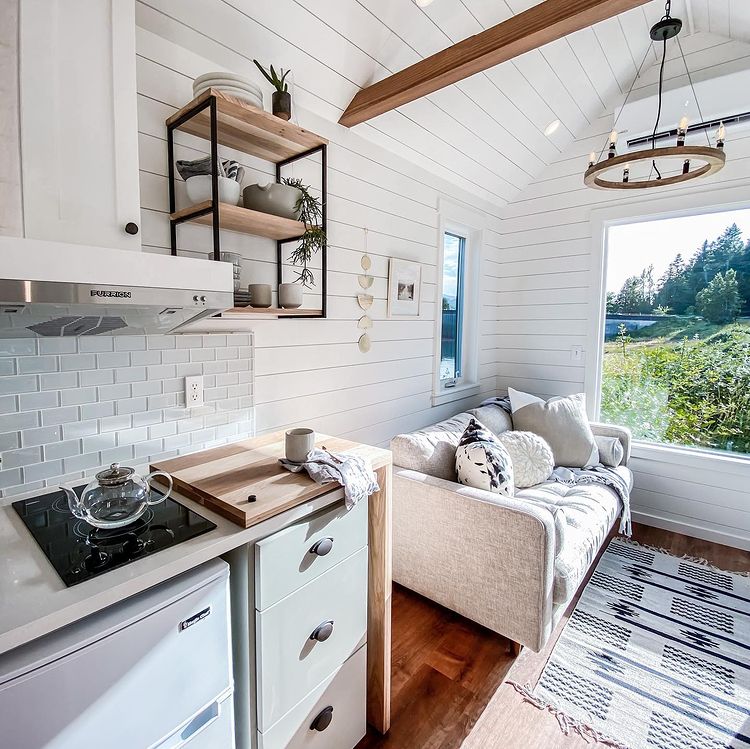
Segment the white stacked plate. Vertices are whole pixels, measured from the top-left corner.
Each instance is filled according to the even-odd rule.
[[[237,74],[226,72],[211,72],[202,75],[195,79],[193,85],[193,97],[198,97],[209,88],[213,88],[229,95],[247,102],[256,107],[263,109],[262,91],[258,86],[248,79]]]

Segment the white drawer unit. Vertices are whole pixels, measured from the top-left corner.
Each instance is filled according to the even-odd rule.
[[[261,611],[273,605],[308,582],[330,569],[355,552],[368,544],[368,509],[366,501],[362,501],[348,512],[343,502],[339,502],[332,508],[316,514],[269,537],[258,542],[255,548],[255,606]]]
[[[308,693],[338,669],[356,651],[366,642],[367,628],[368,552],[365,546],[281,601],[256,615],[257,718],[259,731],[267,730]]]
[[[366,676],[367,666],[366,647],[362,647],[331,675],[309,693],[275,724],[265,732],[258,733],[258,749],[353,749],[366,733]]]

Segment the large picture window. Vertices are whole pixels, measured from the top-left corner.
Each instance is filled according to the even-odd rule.
[[[750,210],[724,212],[609,226],[607,240],[606,317],[601,385],[601,419],[630,427],[637,440],[750,454]]]

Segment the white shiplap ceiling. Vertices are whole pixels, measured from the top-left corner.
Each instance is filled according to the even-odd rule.
[[[567,37],[357,126],[354,130],[484,198],[503,203],[511,199],[545,169],[584,128],[623,98],[644,59],[647,67],[657,59],[648,36],[648,27],[663,15],[664,1],[655,1]],[[139,13],[158,26],[159,15],[184,25],[185,45],[199,45],[202,54],[242,73],[255,74],[250,60],[254,57],[293,69],[295,97],[302,105],[336,121],[357,90],[536,4],[533,0],[436,0],[422,10],[411,0],[215,0],[190,4],[180,0],[139,0]],[[684,18],[687,35],[699,30],[727,37],[750,38],[750,0],[673,0],[673,14]],[[561,124],[549,138],[543,131],[556,119]]]

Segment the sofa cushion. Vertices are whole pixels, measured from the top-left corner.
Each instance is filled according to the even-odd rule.
[[[581,583],[597,552],[621,510],[620,500],[612,490],[601,484],[586,484],[571,486],[556,482],[546,482],[535,487],[516,491],[516,497],[540,506],[546,506],[553,515],[555,524],[556,553],[554,562],[553,603],[557,605],[568,602]],[[632,475],[628,468],[618,467],[617,471],[627,478],[628,484],[632,486]]]
[[[460,413],[451,418],[415,432],[397,435],[390,443],[394,465],[455,482],[455,453],[460,439],[471,417],[468,413]]]
[[[514,494],[514,480],[513,465],[510,455],[498,438],[478,421],[472,417],[460,440],[455,455],[455,464],[458,483],[510,497]]]
[[[555,397],[546,402],[535,396],[508,388],[513,414],[513,423],[516,430],[533,432],[544,438],[550,445],[554,454],[556,465],[568,467],[583,467],[598,463],[598,449],[586,414],[585,397],[582,393],[566,397]]]
[[[475,418],[497,436],[505,432],[513,429],[513,423],[510,414],[498,406],[492,405],[487,405],[472,409],[469,409],[467,413]]]
[[[506,431],[497,436],[498,441],[503,444],[510,455],[513,466],[515,488],[522,489],[537,485],[547,480],[553,472],[554,466],[554,460],[551,448],[543,438],[531,432],[511,431]]]

